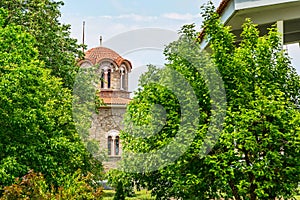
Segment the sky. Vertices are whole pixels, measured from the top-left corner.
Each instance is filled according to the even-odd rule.
[[[65,5],[61,9],[62,14],[61,21],[66,24],[71,24],[71,36],[77,39],[82,44],[82,39],[83,21],[85,21],[85,43],[89,49],[100,45],[99,39],[101,34],[103,41],[103,46],[111,48],[117,52],[123,57],[131,61],[133,66],[129,86],[130,91],[137,89],[138,78],[142,72],[146,71],[146,65],[151,63],[161,67],[165,62],[163,54],[164,46],[177,39],[177,33],[184,24],[188,24],[195,23],[197,31],[201,31],[201,23],[200,6],[207,2],[206,0],[83,0],[64,0]],[[292,63],[300,73],[300,51],[299,44],[285,46],[292,59]],[[221,0],[213,0],[214,4],[218,6]]]
[[[179,30],[182,25],[193,22],[200,26],[201,21],[200,14],[200,6],[206,1],[200,0],[86,0],[82,1],[76,0],[64,0],[65,4],[62,8],[62,21],[72,25],[72,36],[82,40],[82,22],[86,21],[86,43],[90,48],[99,45],[99,36],[102,35],[104,41],[122,32],[143,28],[160,28],[169,29],[175,31]]]

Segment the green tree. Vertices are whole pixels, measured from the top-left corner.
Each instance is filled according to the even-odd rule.
[[[228,106],[226,125],[221,135],[220,141],[213,151],[214,155],[207,157],[210,168],[213,173],[214,184],[218,186],[216,191],[220,192],[221,196],[238,199],[263,199],[290,198],[295,194],[299,181],[300,162],[298,158],[300,154],[299,147],[300,142],[299,123],[299,78],[286,53],[281,47],[281,43],[276,28],[269,29],[269,34],[259,38],[259,32],[256,26],[248,18],[243,26],[242,41],[237,47],[233,35],[228,27],[224,27],[215,11],[213,6],[207,5],[203,16],[205,20],[204,27],[212,49],[212,59],[222,75],[225,84]]]
[[[215,11],[214,7],[210,4],[204,8],[204,24],[206,36],[209,40],[212,51],[211,57],[214,65],[212,67],[205,54],[194,43],[196,37],[192,27],[186,26],[182,30],[180,39],[167,46],[165,52],[168,62],[167,69],[163,69],[161,73],[168,73],[168,68],[182,74],[192,87],[197,97],[199,123],[192,131],[195,136],[188,149],[177,159],[172,164],[161,167],[154,171],[145,170],[138,173],[125,173],[124,177],[133,178],[137,185],[150,189],[157,199],[167,199],[172,197],[186,199],[250,199],[248,200],[291,198],[295,195],[300,179],[299,175],[300,167],[300,131],[299,126],[300,114],[298,109],[299,105],[299,78],[286,53],[282,50],[280,41],[276,29],[272,28],[267,35],[260,37],[257,27],[248,19],[243,26],[242,41],[237,47],[234,35],[230,31],[230,27],[224,27]],[[121,136],[123,140],[125,156],[122,170],[127,171],[144,163],[151,165],[146,159],[138,160],[134,163],[125,162],[136,159],[126,159],[126,152],[148,152],[165,147],[179,131],[183,118],[177,96],[162,86],[163,81],[171,81],[176,86],[180,87],[181,81],[176,80],[170,75],[153,83],[146,78],[158,77],[152,74],[145,74],[142,81],[144,87],[136,94],[129,106],[125,122],[125,129]],[[223,94],[214,75],[216,66],[223,80],[227,101],[226,115],[222,130],[217,126],[212,129],[213,134],[209,135],[212,120],[221,120],[222,115],[213,118],[215,104],[222,109],[223,105],[214,101]],[[157,104],[163,106],[166,114],[165,122],[156,119],[163,114],[157,114],[152,106]],[[219,134],[218,142],[210,149],[203,149],[203,145],[212,144]],[[209,71],[209,76],[205,76],[201,71]],[[217,85],[211,88],[208,82],[213,82]],[[173,155],[166,155],[160,159],[165,159]],[[188,91],[182,91],[182,95],[187,95]],[[159,127],[158,131],[154,131],[153,127]],[[212,139],[205,140],[208,135]]]
[[[125,120],[125,128],[121,135],[123,143],[123,166],[122,170],[127,171],[130,169],[143,169],[138,173],[127,173],[123,176],[129,180],[134,179],[138,187],[148,188],[157,199],[167,199],[171,197],[190,199],[198,197],[201,199],[202,192],[198,187],[202,177],[197,177],[199,166],[201,159],[199,155],[203,149],[201,148],[203,139],[206,135],[210,121],[211,111],[211,99],[208,91],[209,79],[216,76],[208,56],[201,50],[196,42],[197,33],[194,29],[194,25],[185,25],[180,32],[180,39],[172,43],[166,47],[165,52],[168,62],[164,68],[160,69],[150,66],[148,72],[141,76],[140,81],[141,88],[135,95],[128,108]],[[152,158],[151,156],[144,159],[132,159],[125,157],[131,155],[127,152],[137,153],[141,152],[146,153],[153,152],[162,148],[167,148],[164,154],[160,157]],[[153,166],[163,164],[156,170],[149,170],[149,166]],[[180,132],[180,138],[174,141]],[[218,87],[219,87],[217,82],[212,83]],[[176,151],[181,150],[181,155]],[[190,147],[185,149],[184,145]],[[168,147],[169,143],[173,147]],[[141,168],[142,164],[146,168]],[[217,90],[214,92],[223,92]],[[184,112],[189,113],[186,116]],[[223,106],[215,104],[215,106]],[[186,141],[190,141],[187,145]],[[169,164],[164,161],[170,162]]]
[[[72,98],[70,90],[62,86],[63,84],[60,79],[52,76],[50,70],[44,68],[44,63],[38,59],[38,51],[35,47],[36,42],[34,37],[24,31],[22,27],[12,24],[4,24],[6,19],[7,12],[0,8],[0,97],[0,186],[9,185],[14,182],[16,177],[20,177],[24,175],[31,169],[44,175],[48,183],[57,184],[61,178],[68,174],[73,174],[77,169],[82,169],[82,174],[92,169],[92,167],[98,164],[86,150],[84,145],[76,131],[72,117]]]
[[[62,78],[64,85],[71,89],[73,87],[74,77],[78,68],[76,65],[76,58],[80,58],[82,56],[82,52],[78,49],[81,47],[77,44],[77,40],[70,38],[70,25],[61,24],[59,20],[61,14],[59,9],[63,5],[63,1],[45,0],[0,0],[0,7],[8,10],[8,14],[2,26],[4,27],[12,23],[22,26],[24,30],[34,36],[36,40],[34,44],[38,51],[38,59],[45,63],[44,67],[52,70],[50,74]]]
[[[85,84],[81,86],[81,90],[73,93],[73,106],[77,106],[73,111],[75,111],[74,118],[77,130],[84,141],[89,151],[93,153],[95,157],[102,160],[104,155],[99,155],[98,146],[94,141],[90,141],[88,137],[92,113],[90,108],[94,106],[94,101],[88,102],[93,105],[88,105],[89,108],[83,108],[87,105],[81,104],[81,98],[95,98],[95,92],[91,93],[91,90],[95,90],[95,86],[86,84],[92,84],[90,80],[95,77],[86,77],[93,74],[89,73],[84,77],[83,73],[79,69],[77,62],[83,55],[81,50],[81,46],[77,44],[77,40],[70,37],[70,25],[61,24],[60,19],[61,14],[59,9],[64,5],[63,1],[49,0],[4,0],[0,2],[0,7],[8,9],[8,14],[5,19],[4,27],[12,23],[21,26],[23,30],[31,34],[35,39],[34,47],[38,50],[38,59],[44,63],[43,67],[49,69],[51,74],[61,79],[63,86],[73,90],[73,88],[78,89],[78,84]],[[101,104],[100,100],[96,99],[97,104]],[[78,106],[77,105],[81,105],[81,111]],[[81,114],[76,113],[81,112]]]

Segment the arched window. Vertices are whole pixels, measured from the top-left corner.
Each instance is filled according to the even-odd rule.
[[[125,83],[125,70],[126,69],[122,68],[120,70],[120,89],[123,90],[124,90],[126,86]]]
[[[110,156],[119,156],[121,153],[120,144],[119,131],[115,130],[112,130],[107,133],[107,140],[108,144],[107,142],[108,154]]]
[[[101,70],[101,88],[106,89],[111,88],[111,69],[105,68]]]
[[[108,73],[107,76],[107,85],[108,87],[106,88],[111,88],[111,71],[109,68],[107,72]]]
[[[88,68],[92,66],[92,64],[90,62],[86,61],[85,61],[79,66],[82,68]]]
[[[115,155],[119,155],[119,136],[116,136],[115,141]]]
[[[112,136],[109,136],[108,139],[108,155],[112,155],[112,143],[113,141]]]
[[[104,74],[104,70],[101,70],[101,78],[100,76],[101,80],[101,88],[104,88],[104,80],[105,82]]]

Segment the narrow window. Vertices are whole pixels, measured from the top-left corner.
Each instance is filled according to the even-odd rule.
[[[125,72],[124,68],[121,68],[120,73],[121,77],[120,75],[120,89],[123,90],[125,89]]]
[[[115,155],[119,155],[119,136],[117,136],[115,140]]]
[[[104,77],[104,70],[101,70],[101,78],[100,76],[101,80],[101,88],[104,88],[104,80],[105,82]]]
[[[107,80],[108,88],[112,87],[111,86],[111,71],[109,68],[107,76]]]
[[[108,155],[112,155],[112,150],[111,152],[112,144],[112,138],[110,135],[108,138]]]
[[[123,73],[122,78],[122,89],[125,90],[126,89],[125,80],[125,73]]]

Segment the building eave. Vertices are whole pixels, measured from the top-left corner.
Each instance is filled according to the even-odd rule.
[[[248,1],[242,0],[223,0],[219,6],[216,11],[220,16],[221,20],[226,26],[230,26],[232,30],[239,40],[239,35],[241,32],[241,27],[244,22],[246,18],[250,18],[254,23],[259,25],[261,33],[265,34],[270,27],[275,24],[279,21],[283,21],[284,26],[283,33],[283,44],[295,43],[300,41],[300,1],[298,0],[273,0],[275,1],[265,0]],[[203,29],[198,38],[200,41],[200,46],[202,49],[209,50],[209,42],[205,38],[205,29]]]

